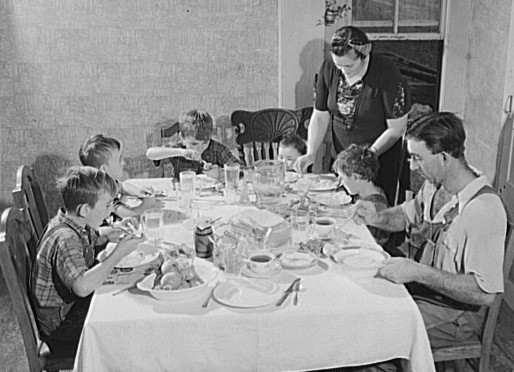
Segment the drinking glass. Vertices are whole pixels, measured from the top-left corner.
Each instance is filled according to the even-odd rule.
[[[294,210],[291,216],[291,238],[293,246],[297,246],[302,242],[308,239],[310,234],[310,219],[309,212],[305,210]]]
[[[255,163],[255,171],[253,175],[253,187],[257,197],[257,203],[259,207],[276,204],[282,195],[284,190],[285,170],[285,165],[282,161],[276,160],[262,160]]]
[[[237,190],[239,182],[239,180],[240,164],[236,163],[232,163],[234,164],[225,164],[224,167],[225,183],[225,187],[228,189],[235,189]]]
[[[163,243],[163,239],[164,217],[163,210],[159,209],[150,209],[145,211],[141,217],[141,222],[144,231],[148,239],[148,243],[155,246],[159,246]]]
[[[193,171],[182,171],[179,176],[180,180],[180,197],[181,203],[179,204],[183,207],[189,207],[193,198],[195,197],[196,177],[196,173]]]

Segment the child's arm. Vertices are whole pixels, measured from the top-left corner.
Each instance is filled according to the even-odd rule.
[[[72,286],[73,292],[78,296],[85,297],[101,286],[117,263],[123,258],[135,250],[138,244],[144,241],[145,237],[138,238],[133,235],[126,235],[118,244],[111,254],[108,256],[101,262],[81,274],[74,282]]]
[[[133,217],[128,217],[120,221],[113,223],[108,226],[102,226],[98,229],[99,235],[96,241],[96,246],[100,246],[105,244],[108,242],[119,242],[121,235],[128,231],[133,232],[134,234],[138,232],[139,228],[139,222],[137,218]]]
[[[197,152],[193,150],[185,149],[181,148],[163,147],[149,147],[146,153],[146,157],[151,160],[161,160],[166,158],[177,157],[185,157],[193,160],[198,157]]]
[[[148,209],[162,206],[162,202],[158,201],[154,195],[143,197],[141,204],[136,207],[129,207],[122,203],[117,204],[115,207],[114,213],[123,219],[129,217],[139,217],[142,213]]]

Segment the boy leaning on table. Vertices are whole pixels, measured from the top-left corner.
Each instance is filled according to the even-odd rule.
[[[156,199],[153,194],[153,190],[140,189],[128,183],[124,183],[120,181],[123,175],[123,168],[124,162],[122,154],[122,147],[120,142],[114,138],[105,136],[101,133],[88,138],[81,146],[79,152],[79,157],[82,165],[95,167],[104,171],[114,178],[119,185],[119,195],[115,198],[114,209],[114,214],[122,219],[128,217],[133,217],[141,215],[146,210],[155,207]],[[135,207],[131,207],[121,202],[119,197],[124,196],[134,196],[142,198],[142,203]]]
[[[180,140],[175,144],[186,148],[166,147],[149,147],[145,155],[151,160],[163,160],[164,172],[164,177],[177,178],[181,171],[192,170],[198,173],[203,173],[212,178],[219,179],[224,174],[218,170],[226,164],[241,163],[232,153],[227,147],[211,138],[214,128],[214,122],[212,117],[209,113],[196,109],[182,113],[179,117],[179,132],[177,136]]]
[[[33,297],[36,315],[42,339],[49,345],[51,350],[75,350],[81,333],[93,291],[100,287],[114,267],[121,259],[136,249],[138,244],[144,240],[133,235],[120,236],[120,230],[109,228],[98,230],[99,226],[113,211],[113,201],[118,188],[116,181],[104,171],[90,167],[71,167],[66,176],[56,181],[65,205],[48,224],[38,246],[37,255],[33,264],[30,281],[30,287]],[[95,247],[104,244],[108,241],[119,242],[113,252],[100,263],[95,263]],[[137,226],[137,221],[130,217],[129,221]]]

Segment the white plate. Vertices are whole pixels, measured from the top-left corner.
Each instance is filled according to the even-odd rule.
[[[248,265],[244,265],[242,270],[242,274],[248,277],[253,278],[258,278],[263,279],[270,278],[276,275],[281,272],[282,268],[278,263],[274,268],[268,271],[263,273],[259,273],[252,270]]]
[[[199,189],[201,188],[202,190],[215,188],[219,181],[206,175],[196,175],[196,188]]]
[[[326,179],[322,179],[319,183],[312,185],[309,191],[317,192],[324,191],[331,191],[336,189],[340,185],[339,184],[337,180]]]
[[[354,270],[362,270],[366,271],[370,270],[375,271],[383,266],[382,261],[387,258],[389,258],[389,256],[386,252],[367,248],[360,248],[358,249],[341,249],[332,254],[332,259],[337,263],[344,264],[345,266]]]
[[[265,306],[276,302],[283,294],[279,285],[267,279],[262,279],[252,280],[244,278],[235,278],[219,284],[215,289],[213,293],[214,298],[219,302],[230,307],[247,308],[253,308]]]
[[[171,209],[163,209],[163,216],[164,224],[170,224],[182,222],[188,219],[189,217],[188,215],[183,212],[177,210]]]
[[[347,194],[347,193],[343,191],[335,193],[327,194],[322,194],[312,195],[311,199],[323,205],[332,207],[336,207],[344,205],[349,203],[352,201],[352,197]]]
[[[301,175],[295,172],[288,171],[285,175],[285,182],[290,183],[296,182],[301,176]]]
[[[305,251],[287,250],[279,255],[278,258],[279,261],[282,266],[287,269],[301,269],[310,267],[315,265],[317,261],[317,257],[314,253]]]
[[[141,243],[135,251],[125,257],[116,264],[115,268],[132,268],[137,267],[148,264],[157,259],[160,253],[159,249],[157,247],[147,244]],[[112,253],[117,244],[113,243],[109,243],[106,248],[98,256],[98,260],[101,262]]]

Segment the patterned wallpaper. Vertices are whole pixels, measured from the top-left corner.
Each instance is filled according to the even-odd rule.
[[[219,127],[216,132],[220,139],[234,145],[228,116],[236,109],[257,109],[278,105],[278,0],[0,0],[0,203],[10,205],[16,170],[20,164],[31,164],[42,184],[50,213],[54,213],[61,202],[53,187],[53,180],[71,164],[78,164],[78,148],[87,136],[98,133],[112,135],[123,142],[127,165],[127,176],[152,175],[153,167],[144,157],[145,148],[158,143],[156,123],[176,117],[183,111],[195,108],[207,109],[216,119]]]

